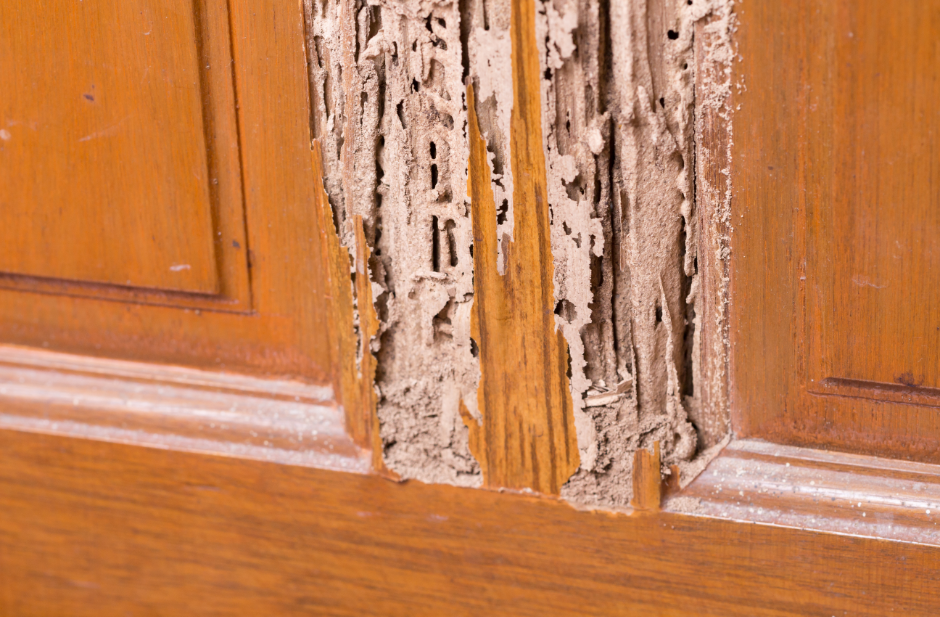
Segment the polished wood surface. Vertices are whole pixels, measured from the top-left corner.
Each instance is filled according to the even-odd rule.
[[[467,86],[469,156],[468,190],[471,200],[474,243],[474,299],[470,334],[478,346],[481,375],[476,398],[480,417],[474,417],[460,400],[460,413],[469,430],[470,450],[480,464],[486,486],[533,490],[554,495],[579,467],[580,461],[574,422],[574,409],[568,379],[568,345],[556,324],[549,208],[541,120],[541,78],[536,40],[535,5],[527,0],[512,0],[510,26],[513,93],[510,153],[513,182],[513,238],[498,238],[496,208],[491,183],[490,155],[479,127],[473,85]],[[502,246],[505,273],[499,272],[497,247]]]
[[[669,513],[635,515],[582,512],[549,498],[414,483],[396,484],[377,477],[5,431],[0,431],[0,611],[10,615],[123,615],[128,613],[222,615],[634,615],[750,617],[797,615],[936,615],[940,549],[912,543],[896,543]]]
[[[140,131],[165,131],[180,124],[180,136],[162,135],[153,144],[154,156],[174,158],[176,139],[195,152],[197,144],[218,176],[204,176],[197,165],[192,170],[209,188],[216,252],[211,266],[221,282],[217,293],[209,294],[124,287],[97,283],[0,274],[0,341],[80,354],[185,365],[331,384],[334,353],[328,342],[328,276],[321,258],[321,237],[313,201],[315,182],[322,182],[311,169],[308,95],[302,12],[292,0],[198,0],[194,2],[149,2],[138,0],[128,5],[145,11],[111,24],[122,32],[121,41],[108,43],[123,54],[137,58],[130,66],[152,64],[150,75],[175,52],[190,60],[173,61],[179,75],[166,74],[166,79],[175,79],[172,119],[150,118]],[[205,235],[192,221],[202,207],[199,201],[177,202],[187,213],[171,221],[196,247]],[[62,255],[83,254],[95,238],[76,233],[63,246],[49,248],[57,268],[68,260]],[[104,239],[120,252],[122,242],[154,263],[171,258],[170,253],[149,253],[149,244],[118,236]],[[4,4],[3,12],[36,18],[59,3]],[[136,38],[138,18],[172,14],[151,35]],[[102,14],[107,5],[70,3],[61,18]],[[26,85],[5,73],[0,79],[4,93],[26,91]],[[150,37],[160,35],[164,48],[152,61],[144,57]],[[105,177],[122,173],[102,160],[95,163],[95,175]],[[183,71],[195,58],[211,60],[201,74]],[[0,149],[16,144],[24,127],[13,127]],[[137,88],[140,77],[118,72],[127,90]],[[82,143],[104,148],[124,132]],[[94,103],[107,108],[119,94],[104,92]],[[17,239],[17,247],[30,242],[45,246],[42,237]],[[167,90],[162,78],[139,87]],[[41,40],[43,46],[56,51],[65,43]],[[18,21],[3,19],[0,28],[16,29]],[[20,99],[3,96],[1,106]],[[124,104],[131,104],[139,94],[130,93]],[[154,210],[132,205],[144,215]],[[106,205],[98,204],[94,212],[105,212]],[[228,207],[240,216],[226,217]],[[104,71],[96,64],[84,70]],[[97,26],[79,21],[87,30]]]
[[[896,3],[835,3],[818,22],[834,24],[828,68],[811,64],[807,73],[809,96],[805,119],[808,132],[822,139],[808,153],[806,172],[820,179],[807,181],[806,228],[806,286],[809,389],[817,390],[816,383],[825,379],[907,387],[913,392],[928,389],[940,396],[940,150],[940,47],[940,1]]]
[[[345,410],[335,402],[332,387],[311,385],[299,381],[253,378],[237,374],[88,357],[0,345],[0,428],[185,451],[214,453],[219,455],[368,474],[372,469],[372,450],[360,447],[348,434]]]
[[[0,4],[0,71],[3,94],[0,111],[4,139],[0,143],[0,192],[3,196],[3,223],[0,227],[0,271],[16,274],[216,294],[219,284],[215,263],[209,164],[203,118],[200,62],[196,18],[191,1],[107,0],[85,3],[58,0],[50,2]],[[215,70],[230,74],[230,68],[219,57]]]
[[[731,443],[692,484],[685,488],[672,503],[672,507],[722,519],[764,524],[940,547],[940,466],[914,462],[773,444],[764,441],[743,439]]]
[[[733,213],[732,300],[733,414],[738,434],[787,443],[812,445],[940,462],[940,302],[940,151],[934,146],[940,129],[939,39],[940,2],[813,1],[800,3],[761,2],[741,11],[738,33],[741,59],[735,70],[747,85],[735,94],[734,141],[732,160]]]

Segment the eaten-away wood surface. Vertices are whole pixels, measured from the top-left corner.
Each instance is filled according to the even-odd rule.
[[[332,381],[336,389],[336,399],[344,410],[347,430],[354,442],[372,453],[374,471],[390,476],[394,474],[385,467],[377,413],[377,399],[374,384],[376,361],[371,349],[372,340],[379,330],[378,318],[373,305],[371,280],[368,267],[370,251],[365,239],[361,215],[353,217],[355,244],[353,257],[348,248],[342,245],[334,221],[334,214],[327,194],[320,179],[316,184],[313,196],[313,204],[317,214],[323,252],[321,258],[328,270],[329,292],[329,328],[330,350],[334,357]],[[323,179],[324,173],[321,144],[317,139],[312,142],[311,163],[316,178]]]
[[[478,390],[478,407],[482,419],[472,417],[461,401],[461,413],[470,430],[470,449],[480,464],[486,486],[536,490],[555,495],[580,464],[568,377],[568,344],[555,325],[552,260],[545,164],[542,142],[539,63],[535,35],[535,4],[526,0],[511,1],[513,107],[511,121],[511,159],[513,178],[513,238],[497,238],[497,220],[487,148],[478,124],[473,86],[467,88],[470,148],[468,190],[471,199],[474,241],[474,300],[470,332],[479,349],[481,375]],[[497,244],[502,243],[505,274],[500,273],[497,262]]]
[[[668,513],[616,514],[580,512],[554,499],[416,483],[397,484],[377,477],[0,430],[0,613],[11,615],[116,615],[139,614],[246,615],[648,615],[747,617],[798,615],[935,615],[940,601],[940,548],[899,543]]]
[[[104,285],[92,280],[68,281],[0,274],[0,342],[96,356],[186,365],[330,384],[333,364],[328,338],[329,282],[321,256],[321,237],[312,201],[317,180],[311,170],[308,89],[302,12],[294,0],[204,0],[185,2],[174,0],[153,11],[155,20],[168,6],[175,9],[171,37],[160,25],[150,34],[134,25],[140,14],[110,25],[119,33],[122,54],[146,54],[151,36],[163,36],[165,61],[174,53],[203,54],[212,60],[201,76],[168,84],[147,81],[160,66],[154,63],[148,75],[124,75],[125,97],[143,96],[136,88],[170,89],[177,104],[165,113],[182,114],[188,96],[200,103],[184,120],[205,129],[194,142],[208,145],[208,165],[220,175],[202,178],[213,200],[214,233],[239,265],[226,274],[229,263],[220,251],[211,261],[221,274],[221,291],[215,295]],[[53,50],[94,25],[78,21],[75,33],[67,32],[65,17],[105,12],[96,2],[62,8],[62,21],[48,20],[41,25],[50,31],[40,44]],[[186,128],[181,136],[155,136],[141,165],[186,153],[165,153],[177,143],[192,149]],[[16,71],[0,73],[0,110],[15,101],[29,86]],[[94,255],[99,238],[75,232],[53,254]],[[124,123],[114,128],[113,134],[80,144],[104,148],[110,143],[136,143],[137,128]],[[33,150],[31,155],[14,161],[14,168],[0,165],[0,176],[29,174],[15,166],[41,165],[40,159],[59,160],[57,153]],[[204,236],[192,213],[174,219],[180,236],[196,243]],[[3,14],[41,16],[47,3],[4,3]],[[4,127],[12,138],[0,141],[0,148],[13,148],[33,130],[27,126]],[[11,33],[23,25],[19,20],[1,19],[3,46],[21,40]],[[93,103],[108,110],[120,94],[104,92]],[[89,72],[105,71],[104,64],[121,59],[94,57]],[[104,180],[120,171],[103,165],[95,173]],[[16,240],[42,246],[48,241],[37,235]],[[116,245],[137,241],[120,235],[103,240]],[[240,214],[233,224],[223,215],[228,207]],[[169,253],[153,253],[153,260],[170,259]],[[147,66],[130,63],[124,68],[145,71]],[[144,254],[149,250],[146,242],[133,247]],[[186,202],[187,213],[196,211],[196,202]],[[74,104],[93,105],[84,98]],[[166,125],[184,123],[182,117]],[[0,123],[18,120],[4,117]]]
[[[745,86],[737,93],[732,164],[733,210],[732,298],[733,418],[737,434],[798,445],[810,445],[934,462],[940,461],[940,306],[940,150],[936,146],[940,125],[939,40],[940,2],[814,1],[794,3],[776,1],[752,3],[740,11],[737,37],[741,60],[735,67]]]

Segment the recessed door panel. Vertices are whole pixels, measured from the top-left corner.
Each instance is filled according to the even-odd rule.
[[[940,462],[940,146],[940,44],[940,1],[883,3],[875,0],[813,0],[799,3],[760,2],[743,11],[738,69],[749,80],[735,96],[732,190],[733,225],[731,341],[735,434],[775,441]]]
[[[0,2],[0,74],[4,90],[0,100],[0,198],[3,218],[0,227],[0,272],[31,277],[212,294],[220,292],[220,262],[216,247],[212,187],[219,184],[218,174],[212,174],[209,128],[220,119],[212,117],[209,71],[230,71],[228,66],[209,67],[208,41],[199,22],[208,18],[192,0],[43,0],[40,2]]]
[[[820,97],[831,98],[831,104],[808,109],[809,126],[831,134],[833,157],[810,162],[820,173],[820,188],[811,195],[808,205],[807,270],[809,317],[807,325],[813,342],[810,380],[833,386],[841,382],[855,382],[858,387],[894,386],[937,389],[940,385],[940,149],[940,50],[933,34],[940,29],[940,9],[923,5],[873,3],[863,10],[853,5],[837,10],[838,33],[833,39],[833,62],[824,74],[815,71],[811,80]]]

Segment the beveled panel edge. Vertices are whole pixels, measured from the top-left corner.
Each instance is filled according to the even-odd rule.
[[[811,383],[808,389],[809,393],[825,396],[836,396],[852,398],[860,398],[878,401],[898,403],[927,407],[940,407],[940,389],[919,386],[914,384],[894,383],[887,383],[871,381],[829,377],[815,384]]]
[[[195,452],[355,473],[371,472],[371,453],[357,446],[346,433],[344,410],[334,402],[332,388],[280,380],[268,380],[228,373],[88,357],[10,346],[0,346],[0,428],[189,452]]]
[[[664,511],[735,521],[918,544],[940,546],[940,465],[914,462],[775,444],[755,439],[741,439],[732,442],[692,483],[665,503]]]

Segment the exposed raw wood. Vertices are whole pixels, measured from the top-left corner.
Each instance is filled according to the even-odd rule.
[[[633,479],[633,497],[631,505],[638,510],[656,511],[660,510],[663,485],[661,471],[661,462],[659,442],[653,442],[653,453],[643,447],[634,452]]]
[[[347,430],[355,443],[372,453],[373,465],[376,471],[387,472],[383,461],[374,387],[375,360],[370,347],[371,339],[379,329],[372,301],[371,283],[368,271],[369,250],[364,240],[361,216],[354,217],[356,247],[354,260],[348,248],[341,244],[334,222],[332,210],[321,179],[316,184],[313,197],[321,237],[322,259],[328,270],[330,324],[329,331],[333,369],[333,381],[338,400],[345,413]],[[311,154],[311,163],[315,178],[323,178],[322,150],[319,140],[313,140]]]
[[[729,395],[728,294],[731,221],[730,175],[732,128],[732,87],[730,70],[733,54],[728,22],[730,15],[715,14],[696,23],[695,47],[696,76],[695,87],[696,110],[695,127],[695,180],[698,245],[698,287],[695,291],[696,326],[698,341],[695,386],[698,407],[690,412],[704,448],[712,447],[723,439],[730,431]]]
[[[479,347],[481,375],[477,399],[480,418],[471,416],[461,401],[461,412],[470,429],[470,447],[482,468],[487,487],[527,488],[556,495],[580,463],[567,373],[569,346],[555,324],[549,210],[542,139],[539,66],[535,34],[534,3],[528,0],[511,0],[511,23],[513,90],[510,159],[513,167],[513,239],[497,237],[497,214],[493,196],[488,152],[479,127],[473,86],[467,88],[470,150],[469,179],[474,235],[474,301],[470,335]],[[497,265],[497,246],[501,242],[506,274],[501,274]]]
[[[700,296],[697,226],[693,186],[694,34],[697,22],[715,16],[716,48],[727,42],[729,2],[718,0],[614,3],[591,0],[527,0],[533,7],[534,47],[525,49],[533,70],[524,90],[539,102],[539,134],[526,135],[528,147],[542,148],[555,323],[567,345],[566,371],[581,467],[563,486],[562,494],[580,503],[626,506],[630,500],[633,451],[660,441],[665,461],[684,464],[727,435],[727,396],[699,406],[698,383],[712,374],[702,370],[701,337],[703,316],[697,308],[711,301]],[[512,160],[514,99],[512,2],[485,0],[429,3],[417,0],[338,1],[304,0],[312,134],[322,142],[326,187],[342,245],[356,245],[353,219],[361,215],[380,330],[370,341],[377,360],[377,404],[387,464],[408,478],[470,486],[482,484],[481,468],[469,450],[469,430],[460,420],[460,405],[477,418],[479,359],[469,331],[473,302],[472,205],[467,195],[468,131],[466,84],[474,84],[475,119],[486,146],[492,200],[496,205],[495,243],[497,271],[504,273],[506,239],[516,239],[515,173]]]
[[[371,452],[374,471],[397,478],[397,475],[387,469],[385,464],[378,416],[375,385],[376,362],[372,348],[372,342],[379,330],[379,323],[373,303],[372,283],[369,271],[369,260],[371,253],[365,238],[362,216],[356,215],[354,219],[356,245],[355,250],[355,282],[358,322],[358,349],[351,359],[358,363],[357,383],[353,386],[344,383],[343,387],[356,387],[359,393],[356,405],[348,409],[347,414],[352,413],[362,417],[360,426],[365,431],[356,437],[361,446]]]
[[[729,520],[765,524],[863,537],[940,546],[940,466],[778,445],[756,440],[740,440],[729,445],[709,467],[673,501],[666,501],[666,508]]]
[[[395,484],[377,477],[5,431],[0,433],[0,612],[13,615],[40,614],[105,617],[137,613],[244,615],[549,615],[771,617],[818,615],[886,616],[934,616],[940,601],[940,548],[668,513],[633,515],[578,511],[554,499],[416,483]]]

